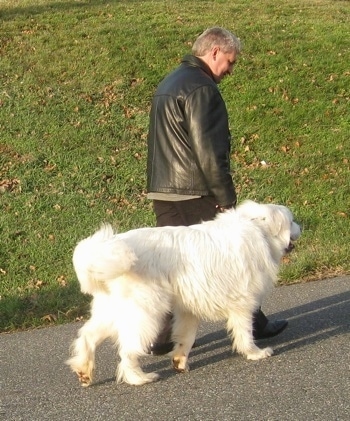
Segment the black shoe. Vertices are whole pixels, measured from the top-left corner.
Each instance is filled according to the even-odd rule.
[[[172,342],[167,342],[163,343],[153,343],[150,345],[149,354],[156,356],[166,355],[172,351],[174,347],[174,343]]]
[[[173,342],[166,342],[168,343],[159,344],[155,343],[150,345],[149,354],[155,356],[165,355],[171,352],[173,349],[175,345]],[[198,345],[196,340],[192,346],[192,349],[197,347]]]
[[[274,321],[268,321],[268,322],[264,328],[265,329],[259,330],[254,330],[253,332],[253,336],[255,340],[265,339],[268,338],[273,337],[279,334],[286,328],[288,324],[288,320],[276,320]]]

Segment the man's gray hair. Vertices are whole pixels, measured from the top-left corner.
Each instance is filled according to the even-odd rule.
[[[213,27],[206,30],[197,38],[192,47],[192,54],[198,57],[201,57],[208,53],[214,46],[219,46],[225,54],[233,51],[238,55],[241,51],[241,43],[240,39],[236,37],[233,33],[223,28],[219,27]]]

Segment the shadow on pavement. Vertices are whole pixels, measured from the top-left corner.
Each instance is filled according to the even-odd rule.
[[[289,320],[289,327],[279,336],[258,342],[259,347],[270,345],[274,348],[275,355],[281,354],[289,350],[302,347],[310,344],[318,342],[333,336],[349,333],[350,329],[349,312],[350,314],[350,291],[328,297],[298,306],[285,311],[269,315],[269,319],[285,318]],[[231,342],[227,334],[225,329],[221,329],[205,335],[196,339],[197,347],[193,349],[190,355],[190,361],[191,371],[237,356],[231,352]],[[143,368],[147,371],[158,371],[163,379],[175,375],[174,370],[170,367],[170,357],[162,357],[162,360],[149,364],[145,364]],[[212,351],[216,351],[214,356]]]

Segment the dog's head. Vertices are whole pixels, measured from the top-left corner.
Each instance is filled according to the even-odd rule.
[[[293,243],[295,241],[301,236],[301,228],[293,219],[293,213],[286,207],[281,205],[267,204],[261,204],[251,201],[246,201],[237,207],[237,212],[242,216],[256,222],[258,225],[279,242],[284,253],[290,252],[294,248]]]

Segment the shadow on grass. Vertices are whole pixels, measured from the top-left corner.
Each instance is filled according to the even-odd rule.
[[[64,286],[49,286],[36,290],[32,290],[24,294],[4,296],[0,299],[0,332],[7,332],[41,326],[46,326],[73,321],[87,314],[89,309],[89,305],[91,298],[80,293],[78,282],[72,282]]]

